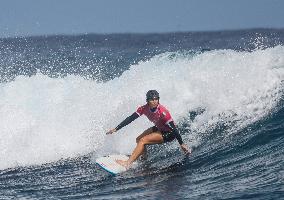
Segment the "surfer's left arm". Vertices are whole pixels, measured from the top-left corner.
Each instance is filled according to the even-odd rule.
[[[134,112],[134,113],[121,122],[116,128],[112,129],[105,134],[111,134],[117,131],[130,123],[136,119],[141,115],[137,114],[137,112]]]
[[[191,153],[191,149],[187,147],[187,146],[183,141],[179,133],[179,132],[176,127],[173,121],[171,121],[167,124],[168,126],[171,130],[172,132],[175,136],[179,143],[181,148],[184,152],[185,154],[189,154]]]

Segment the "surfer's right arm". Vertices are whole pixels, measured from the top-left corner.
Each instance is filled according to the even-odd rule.
[[[112,129],[105,134],[111,134],[117,131],[125,126],[129,124],[140,116],[137,112],[134,112],[134,113],[121,122],[116,128]]]

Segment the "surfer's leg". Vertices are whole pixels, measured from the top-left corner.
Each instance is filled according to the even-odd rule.
[[[154,132],[153,127],[146,129],[145,131],[136,138],[136,143],[138,144],[141,138],[145,137],[145,136],[150,134]],[[142,161],[143,160],[146,160],[147,158],[147,150],[146,145],[144,149],[144,150],[141,156]]]
[[[126,167],[127,168],[142,154],[145,149],[145,145],[155,144],[159,144],[163,143],[163,138],[160,132],[154,132],[152,133],[147,135],[140,139],[137,145],[129,159],[127,161],[117,160],[118,163]]]
[[[147,129],[141,134],[136,138],[136,143],[138,143],[142,137],[143,138],[145,136],[150,134],[153,133],[153,127],[151,127]]]

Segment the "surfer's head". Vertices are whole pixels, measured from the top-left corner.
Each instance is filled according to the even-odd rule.
[[[146,94],[146,100],[148,104],[151,108],[154,108],[158,106],[160,97],[159,98],[159,93],[155,90],[149,90]]]

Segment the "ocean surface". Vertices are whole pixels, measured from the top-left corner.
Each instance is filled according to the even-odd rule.
[[[284,199],[284,29],[254,29],[250,30],[153,34],[107,34],[103,35],[91,34],[6,38],[0,39],[0,199],[253,199],[257,200]],[[136,145],[135,138],[145,129],[153,125],[143,116],[112,135],[105,135],[106,131],[113,128],[145,102],[145,93],[151,89],[157,89],[160,93],[161,98],[160,102],[170,110],[185,143],[194,150],[189,157],[184,156],[176,140],[167,144],[148,146],[148,161],[139,161],[137,166],[122,174],[114,176],[104,171],[95,164],[95,159],[101,156],[111,154],[130,154]]]

